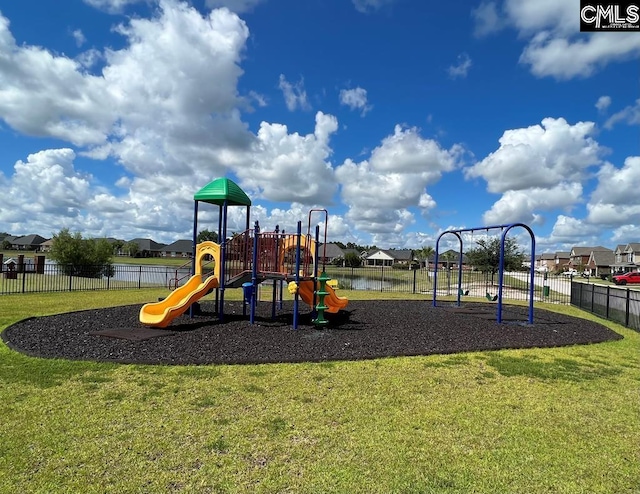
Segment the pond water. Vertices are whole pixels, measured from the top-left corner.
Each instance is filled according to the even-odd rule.
[[[339,288],[354,290],[378,290],[383,291],[392,289],[395,285],[403,283],[394,283],[388,280],[384,280],[371,278],[361,276],[339,275],[334,277],[334,278],[338,280]]]

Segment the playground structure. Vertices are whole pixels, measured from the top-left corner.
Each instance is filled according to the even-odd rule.
[[[498,276],[498,292],[495,296],[487,292],[486,298],[491,301],[497,301],[497,314],[496,319],[498,323],[502,323],[503,296],[504,276],[504,251],[506,235],[513,227],[522,227],[530,234],[531,240],[530,258],[532,262],[535,258],[535,236],[531,228],[523,223],[513,223],[511,224],[499,225],[453,230],[447,230],[439,235],[436,242],[435,255],[435,266],[438,267],[439,257],[439,244],[442,237],[447,234],[453,234],[458,238],[459,244],[458,279],[456,306],[460,306],[461,300],[461,296],[469,292],[462,289],[462,269],[463,241],[460,233],[480,231],[488,231],[494,229],[501,229],[500,254]],[[535,271],[530,269],[528,308],[528,323],[533,325],[533,313],[535,278]],[[433,296],[433,306],[437,307],[437,268],[434,273]]]
[[[194,195],[193,250],[191,276],[185,284],[176,288],[168,297],[158,302],[146,304],[140,310],[139,321],[145,325],[162,328],[168,326],[174,319],[188,311],[192,317],[194,304],[204,296],[215,290],[215,308],[220,320],[224,320],[224,298],[226,289],[242,288],[245,302],[244,307],[250,306],[250,323],[254,324],[258,285],[268,280],[272,280],[272,318],[276,316],[276,307],[282,300],[283,283],[288,281],[290,290],[294,296],[293,328],[298,329],[299,298],[312,307],[316,326],[325,326],[328,322],[324,316],[325,312],[335,313],[347,306],[348,300],[336,295],[323,268],[319,274],[319,259],[320,233],[319,224],[315,229],[315,236],[310,235],[312,212],[325,212],[325,229],[322,245],[326,245],[328,214],[326,210],[310,210],[307,234],[302,235],[302,222],[298,221],[296,233],[291,234],[280,231],[278,225],[273,232],[262,232],[257,221],[249,229],[251,201],[238,185],[226,178],[219,178],[208,184]],[[224,240],[219,244],[209,241],[197,244],[198,218],[198,206],[200,202],[219,205],[218,238]],[[246,206],[246,230],[227,239],[227,215],[229,206]],[[214,272],[203,280],[203,263],[207,257],[213,258]]]

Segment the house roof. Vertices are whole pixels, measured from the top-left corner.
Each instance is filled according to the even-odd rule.
[[[154,241],[150,239],[136,238],[131,240],[131,242],[135,242],[138,246],[140,250],[145,250],[150,252],[159,251],[165,246],[165,244],[161,244]]]
[[[624,249],[624,252],[636,252],[640,251],[640,243],[630,243],[626,245]]]
[[[174,242],[159,249],[164,252],[186,252],[190,253],[193,249],[193,244],[192,240],[181,239]]]
[[[576,256],[585,256],[590,255],[592,251],[607,251],[614,252],[610,249],[602,246],[596,246],[594,247],[573,247],[571,253]]]
[[[344,250],[340,248],[337,244],[330,243],[320,245],[318,249],[319,255],[323,255],[323,251],[326,257],[330,259],[341,257],[343,257],[345,254]]]
[[[401,250],[387,250],[383,251],[385,252],[392,257],[397,260],[404,260],[408,261],[412,260],[413,256],[413,250],[403,249]]]
[[[408,261],[412,260],[413,251],[404,249],[400,250],[391,249],[387,250],[383,249],[376,249],[368,253],[367,258],[371,258],[377,254],[381,253],[394,260],[401,261]]]
[[[592,260],[596,266],[609,266],[615,262],[615,253],[612,251],[592,251],[590,261]]]
[[[36,234],[32,234],[24,236],[15,238],[12,242],[13,245],[21,245],[26,246],[39,245],[46,240],[46,239]]]
[[[562,259],[564,258],[567,259],[570,257],[570,252],[556,252],[555,254],[555,258]]]

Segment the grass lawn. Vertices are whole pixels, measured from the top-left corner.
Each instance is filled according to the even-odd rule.
[[[179,366],[122,365],[40,359],[23,356],[0,344],[0,493],[32,492],[133,493],[200,492],[411,493],[640,493],[640,334],[603,320],[605,325],[624,335],[624,340],[588,346],[469,353],[449,355],[306,364]],[[166,289],[9,295],[0,296],[0,330],[21,318],[87,308],[144,303],[166,294]],[[393,296],[413,298],[403,294],[342,291],[349,299]],[[594,318],[576,309],[554,305],[549,308],[589,318]]]

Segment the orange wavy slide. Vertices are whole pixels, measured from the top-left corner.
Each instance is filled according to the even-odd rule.
[[[158,302],[145,304],[140,310],[139,319],[141,323],[150,326],[161,328],[168,326],[174,319],[182,314],[195,302],[219,285],[218,280],[215,276],[210,276],[203,283],[201,274],[196,274],[190,278],[186,284],[176,289],[172,292],[163,300]]]
[[[345,297],[341,297],[337,296],[334,290],[330,285],[326,285],[326,290],[329,294],[325,296],[324,302],[327,307],[326,312],[331,313],[336,313],[347,306],[349,300]],[[314,282],[309,280],[310,281],[301,281],[299,284],[298,293],[304,302],[313,307],[315,306],[314,301]]]

